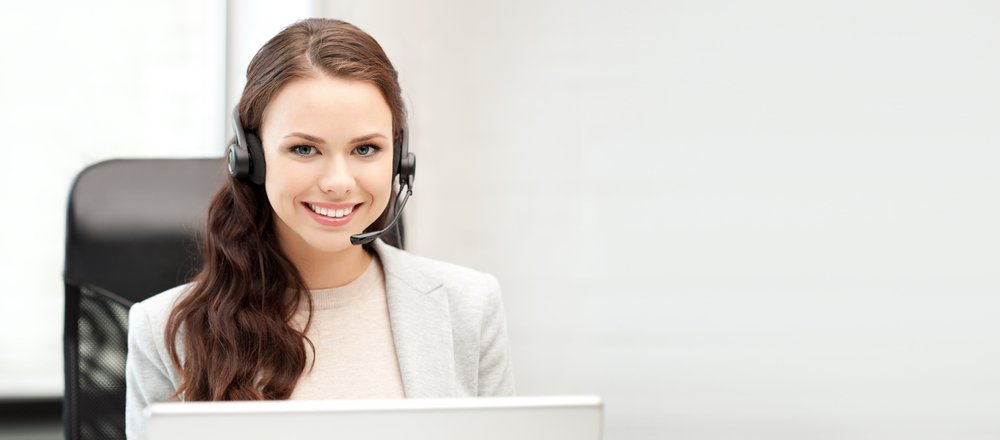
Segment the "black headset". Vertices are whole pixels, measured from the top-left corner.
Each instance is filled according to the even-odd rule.
[[[260,185],[264,184],[266,166],[261,141],[255,133],[246,133],[243,129],[237,108],[233,110],[232,120],[235,137],[235,142],[229,146],[227,154],[228,158],[228,170],[232,177],[249,180],[255,184]],[[394,139],[393,158],[393,180],[399,175],[399,183],[401,187],[405,185],[408,189],[412,190],[415,173],[415,155],[408,152],[408,141],[407,130],[402,128],[398,137]]]

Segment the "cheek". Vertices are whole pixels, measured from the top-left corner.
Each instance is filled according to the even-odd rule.
[[[390,160],[389,163],[380,169],[379,182],[381,182],[380,188],[382,189],[384,197],[391,197],[392,187],[393,186],[392,179],[393,179],[392,172],[392,165]]]
[[[365,181],[365,185],[377,203],[385,205],[390,197],[392,188],[391,175],[392,169],[391,164],[386,165],[381,164],[374,166],[366,172],[364,177]]]
[[[291,169],[285,164],[277,163],[273,166],[269,165],[266,171],[265,184],[265,190],[270,200],[272,207],[277,210],[283,208],[290,203],[294,203],[294,198],[299,195],[308,184],[308,174],[302,170],[295,170]]]

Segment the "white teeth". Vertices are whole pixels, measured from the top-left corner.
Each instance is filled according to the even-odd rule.
[[[327,217],[336,218],[341,218],[348,215],[352,213],[354,207],[351,207],[344,209],[331,210],[313,205],[309,204],[310,209],[319,214]]]

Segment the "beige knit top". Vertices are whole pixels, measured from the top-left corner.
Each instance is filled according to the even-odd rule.
[[[306,368],[289,399],[298,400],[404,398],[404,393],[389,319],[384,276],[378,257],[373,255],[372,261],[362,275],[350,283],[341,287],[311,291],[314,309],[310,326],[306,334],[315,346],[315,366],[311,347],[306,343],[307,360]],[[301,329],[308,318],[308,305],[302,303],[292,322]]]

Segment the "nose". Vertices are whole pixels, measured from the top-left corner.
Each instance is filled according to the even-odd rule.
[[[353,189],[355,185],[355,180],[346,158],[338,156],[333,156],[328,162],[318,182],[320,190],[326,193],[343,196],[349,194]]]

